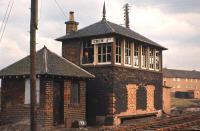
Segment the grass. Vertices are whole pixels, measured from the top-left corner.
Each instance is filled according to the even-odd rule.
[[[176,98],[172,97],[171,100],[172,107],[189,108],[187,107],[200,107],[200,100],[196,99],[190,99]]]

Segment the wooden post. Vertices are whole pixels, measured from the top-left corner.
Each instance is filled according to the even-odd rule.
[[[36,33],[38,22],[37,24],[38,10],[38,0],[31,0],[31,15],[30,32],[30,71],[31,87],[31,107],[30,111],[31,111],[30,117],[31,121],[31,131],[37,131],[37,115],[36,98],[36,77],[35,64],[36,58],[35,60],[36,54]]]

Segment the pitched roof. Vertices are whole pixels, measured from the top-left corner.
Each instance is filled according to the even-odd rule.
[[[139,41],[144,42],[151,45],[158,47],[162,49],[166,49],[166,48],[151,40],[137,33],[132,30],[116,24],[108,21],[106,20],[102,20],[98,22],[86,27],[75,32],[72,32],[66,35],[56,39],[56,40],[60,41],[70,39],[85,37],[94,36],[109,34],[117,34],[125,36]]]
[[[200,72],[198,71],[196,71],[192,70],[194,71],[183,70],[169,69],[164,68],[163,71],[163,75],[164,77],[173,78],[187,78],[200,79]]]
[[[88,72],[76,65],[64,58],[59,56],[56,54],[52,52],[45,47],[44,47],[36,53],[36,74],[43,75],[41,74],[54,75],[63,76],[74,77],[93,78],[94,78],[94,76]],[[30,56],[28,56],[7,67],[1,70],[0,71],[0,77],[3,76],[10,76],[25,75],[29,75],[30,73]]]

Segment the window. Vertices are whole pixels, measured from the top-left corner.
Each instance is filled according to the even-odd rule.
[[[91,44],[91,40],[86,40],[84,41],[83,42],[83,51],[82,64],[90,64],[94,62],[94,45]]]
[[[135,67],[139,67],[139,45],[135,44],[134,45],[134,65]]]
[[[121,63],[121,40],[120,39],[116,39],[116,63]]]
[[[78,81],[74,81],[72,82],[71,93],[71,103],[74,104],[78,104],[80,101],[80,93],[79,82]]]
[[[154,69],[154,50],[155,49],[151,48],[149,50],[149,67],[150,69]]]
[[[105,63],[109,62],[110,64],[111,60],[111,44],[106,43],[104,44],[98,44],[98,63]]]
[[[155,52],[155,62],[156,70],[160,70],[160,52],[161,51],[157,50]]]
[[[142,64],[142,68],[147,68],[147,47],[146,46],[142,46],[142,55],[141,60]]]
[[[24,104],[30,104],[31,96],[30,91],[31,93],[30,83],[30,79],[26,79],[25,82],[25,97]],[[37,104],[39,104],[40,96],[40,81],[38,78],[36,81],[36,98]]]
[[[127,65],[131,65],[131,46],[130,41],[126,41],[125,44],[125,64]]]

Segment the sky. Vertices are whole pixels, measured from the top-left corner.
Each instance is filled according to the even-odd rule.
[[[106,19],[117,24],[124,24],[124,17],[123,6],[126,2],[130,4],[130,25],[131,29],[141,34],[167,48],[169,49],[163,53],[163,61],[164,67],[175,69],[194,70],[200,70],[200,7],[199,9],[200,0],[105,0],[106,4]],[[79,24],[79,29],[94,23],[102,19],[102,9],[104,0],[39,0],[39,29],[37,32],[37,50],[41,48],[45,45],[54,52],[61,55],[61,42],[55,41],[55,39],[65,34],[65,26],[64,22],[68,20],[68,11],[75,11],[75,19]],[[0,42],[0,69],[1,69],[21,59],[29,54],[30,8],[30,0],[15,0],[11,14],[9,18],[3,38]],[[0,27],[2,24],[3,19],[9,0],[0,0]],[[57,7],[56,1],[58,2],[62,11]]]

